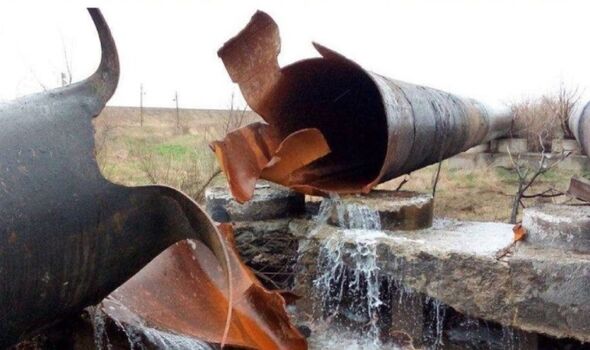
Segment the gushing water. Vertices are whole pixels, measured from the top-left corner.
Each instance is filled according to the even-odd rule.
[[[379,214],[368,207],[358,204],[343,204],[337,195],[333,194],[328,198],[323,200],[315,220],[316,224],[309,233],[310,238],[315,236],[321,225],[326,224],[336,213],[337,225],[348,229],[335,232],[322,240],[318,258],[318,274],[313,283],[313,292],[317,307],[327,323],[339,319],[361,325],[365,329],[371,344],[376,348],[380,348],[378,320],[379,322],[379,309],[383,302],[380,296],[380,287],[379,270],[376,259],[377,237],[381,236]],[[365,343],[361,348],[367,348]]]

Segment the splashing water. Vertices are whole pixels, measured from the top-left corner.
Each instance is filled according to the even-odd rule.
[[[379,319],[379,309],[383,302],[380,297],[380,287],[379,270],[376,259],[377,237],[383,236],[383,232],[376,231],[381,228],[379,213],[366,206],[358,204],[344,204],[335,193],[321,202],[318,214],[314,219],[316,224],[307,235],[311,238],[316,235],[321,225],[326,224],[335,212],[337,219],[337,225],[348,229],[335,232],[322,240],[318,257],[318,274],[313,283],[313,294],[316,301],[316,307],[326,323],[339,319],[364,329],[369,338],[369,342],[361,341],[351,348],[368,348],[366,344],[371,344],[376,349],[381,348],[378,323]]]
[[[381,224],[380,217],[378,212],[372,209],[367,206],[358,204],[349,204],[345,206],[346,210],[348,227],[354,229],[381,230]],[[343,221],[340,221],[341,226]]]
[[[153,328],[143,328],[141,331],[147,340],[157,348],[161,349],[182,350],[213,350],[213,348],[204,342],[191,338],[157,330]]]
[[[202,341],[189,337],[179,335],[155,329],[142,324],[140,328],[122,324],[114,320],[115,324],[125,333],[130,350],[137,349],[143,350],[155,348],[158,349],[183,350],[213,350],[213,347]],[[109,350],[113,348],[106,330],[106,314],[98,307],[94,307],[89,311],[92,315],[95,345],[96,349],[105,349]]]

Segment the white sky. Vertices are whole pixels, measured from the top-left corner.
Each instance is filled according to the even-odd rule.
[[[281,65],[316,55],[311,45],[312,40],[338,51],[371,70],[389,77],[438,88],[491,103],[502,103],[555,89],[561,80],[590,92],[590,51],[588,21],[590,1],[356,1],[212,1],[117,1],[83,2],[101,7],[118,45],[122,72],[118,90],[109,105],[139,105],[139,83],[145,84],[144,105],[173,107],[174,90],[178,90],[181,107],[228,108],[232,92],[239,96],[239,91],[230,80],[216,52],[219,47],[242,28],[257,9],[268,12],[279,23],[282,39]],[[99,46],[93,25],[80,1],[58,2],[5,2],[0,3],[0,100],[8,100],[21,95],[41,90],[41,84],[51,87],[60,85],[60,72],[65,70],[64,48],[72,62],[74,80],[80,80],[93,72],[99,60]]]

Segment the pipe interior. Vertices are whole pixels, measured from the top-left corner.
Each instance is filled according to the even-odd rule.
[[[270,110],[274,117],[280,120],[280,125],[275,125],[283,138],[295,131],[305,128],[318,128],[323,134],[332,150],[330,154],[297,171],[293,176],[294,183],[313,185],[324,190],[354,188],[358,189],[374,180],[379,174],[385,157],[387,146],[387,124],[383,103],[378,89],[366,72],[359,67],[345,61],[320,58],[316,58],[297,62],[282,69],[282,76],[270,100]]]

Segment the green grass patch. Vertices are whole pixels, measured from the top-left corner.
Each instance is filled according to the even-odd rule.
[[[185,158],[189,154],[190,148],[186,146],[177,144],[159,144],[154,146],[154,151],[158,154],[162,156],[169,157],[173,159],[178,159]]]

